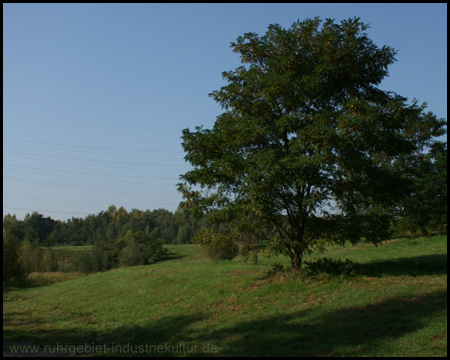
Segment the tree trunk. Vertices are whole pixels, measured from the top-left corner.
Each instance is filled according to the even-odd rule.
[[[303,209],[300,214],[291,225],[295,230],[296,237],[296,241],[294,241],[293,248],[293,255],[291,259],[292,269],[296,272],[300,271],[302,264],[303,254],[305,250],[304,246],[304,236],[305,228],[307,217],[307,213],[305,209]]]
[[[291,259],[292,269],[296,272],[300,271],[301,270],[302,262],[302,255],[300,252],[296,251],[294,251],[294,254],[292,258]]]
[[[419,229],[423,237],[428,237],[430,236],[429,233],[426,228],[425,225],[421,224],[419,224]]]

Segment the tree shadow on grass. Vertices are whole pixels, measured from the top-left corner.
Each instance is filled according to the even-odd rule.
[[[169,250],[164,256],[161,260],[162,261],[179,260],[183,259],[187,257],[187,255],[181,254],[177,252]]]
[[[210,335],[210,341],[220,343],[227,339],[218,355],[223,356],[295,356],[299,357],[322,356],[368,356],[375,354],[382,346],[386,346],[386,340],[396,339],[420,329],[425,326],[430,317],[437,316],[446,316],[447,296],[445,291],[438,291],[419,297],[400,297],[365,306],[356,306],[340,309],[321,315],[316,316],[311,313],[299,312],[288,315],[274,316],[259,320],[242,322],[234,327],[217,331]]]
[[[4,328],[4,352],[13,345],[54,345],[66,346],[66,352],[58,354],[46,352],[50,355],[68,356],[67,349],[74,351],[76,345],[97,345],[102,352],[86,351],[77,352],[77,355],[150,356],[253,356],[257,357],[276,356],[295,356],[300,357],[323,356],[373,356],[390,352],[389,342],[421,329],[427,325],[431,319],[446,316],[447,300],[446,290],[442,290],[415,297],[404,296],[383,300],[368,305],[343,307],[326,312],[315,309],[311,309],[274,316],[266,316],[256,313],[254,319],[238,322],[225,327],[215,320],[209,312],[175,316],[168,316],[149,322],[142,326],[122,326],[108,330],[101,334],[91,333],[75,328],[68,329],[52,328],[50,323],[43,327],[23,324],[18,327]],[[212,329],[205,326],[205,321],[211,323]],[[447,349],[436,349],[442,353]],[[34,355],[26,352],[21,355]],[[202,326],[196,326],[200,321]]]
[[[438,275],[442,275],[447,274],[447,258],[446,254],[434,254],[432,255],[426,255],[414,257],[402,258],[373,262],[360,265],[360,269],[359,273],[362,275],[374,277],[391,276],[415,276]]]
[[[73,328],[66,330],[51,327],[51,323],[46,325],[45,331],[32,323],[19,323],[10,318],[8,323],[3,331],[3,348],[4,356],[46,356],[105,355],[142,356],[171,356],[176,352],[186,355],[188,348],[182,349],[179,345],[190,338],[190,331],[185,328],[205,318],[200,314],[191,314],[193,315],[171,316],[158,319],[145,326],[126,326],[115,328],[100,334],[93,330],[89,333],[84,329]]]
[[[94,344],[95,340],[95,333],[87,334],[75,328],[68,330],[52,329],[42,330],[36,323],[7,318],[5,323],[4,317],[3,334],[3,357],[40,357],[47,356],[51,357],[58,356],[74,356],[86,353],[82,350],[77,351],[74,347],[86,344]]]

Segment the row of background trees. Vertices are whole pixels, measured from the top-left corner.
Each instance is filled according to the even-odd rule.
[[[92,245],[106,241],[114,241],[125,236],[128,231],[141,232],[152,239],[160,239],[167,244],[183,244],[190,243],[190,240],[203,225],[203,220],[197,220],[181,211],[173,213],[164,209],[152,210],[143,210],[134,209],[128,212],[122,207],[111,205],[106,211],[102,211],[96,215],[89,215],[84,218],[71,218],[66,221],[54,220],[50,217],[45,217],[37,211],[26,215],[24,220],[18,220],[15,215],[6,214],[3,221],[3,228],[7,233],[27,242],[46,247],[61,245]]]
[[[55,220],[36,212],[26,215],[23,220],[18,220],[15,215],[5,215],[3,221],[3,285],[28,285],[28,275],[37,272],[79,272],[88,273],[104,271],[119,267],[151,264],[164,258],[167,251],[163,244],[180,244],[189,243],[191,239],[204,224],[202,219],[196,219],[180,211],[173,213],[163,209],[142,211],[135,209],[128,212],[122,207],[118,208],[112,205],[107,210],[95,215],[89,215],[84,218],[72,218],[65,221]],[[63,250],[62,245],[80,246],[91,245],[81,251]]]

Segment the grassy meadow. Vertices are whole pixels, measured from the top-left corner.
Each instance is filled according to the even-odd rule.
[[[437,236],[432,238],[390,240],[377,247],[364,244],[345,247],[329,247],[325,254],[312,254],[306,259],[323,256],[336,259],[348,259],[360,263],[359,274],[350,278],[328,277],[305,279],[290,273],[267,275],[273,263],[288,264],[288,259],[280,257],[261,257],[258,266],[239,257],[230,261],[212,262],[205,259],[196,245],[167,246],[170,251],[166,260],[152,265],[123,268],[86,276],[74,275],[45,286],[23,289],[8,289],[3,291],[3,355],[28,354],[103,356],[382,356],[447,356],[447,236]]]

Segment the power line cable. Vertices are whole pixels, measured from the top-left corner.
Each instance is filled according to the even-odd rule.
[[[161,184],[145,183],[126,181],[114,180],[108,179],[107,182],[110,183],[117,183],[131,185],[155,186],[176,186],[173,184],[167,184],[169,183]],[[93,178],[81,177],[72,175],[54,174],[50,174],[53,176],[63,177],[67,178],[84,180],[95,181],[105,181],[105,179],[97,179]],[[48,175],[51,173],[41,171],[31,170],[14,169],[10,168],[10,165],[5,165],[4,168],[9,169],[9,171],[23,172],[28,173],[37,174]]]
[[[60,146],[67,147],[85,148],[94,149],[100,149],[120,151],[127,151],[144,152],[167,153],[175,153],[179,154],[182,152],[178,151],[160,150],[137,149],[120,148],[104,147],[93,146],[79,145],[64,144],[58,143],[40,142],[36,141],[24,140],[8,138],[3,138],[3,140],[8,140],[20,142],[31,143]]]
[[[114,203],[114,201],[108,201],[110,202],[105,201],[101,202],[83,201],[67,200],[46,199],[36,198],[23,197],[15,196],[11,196],[5,195],[7,196],[3,196],[4,198],[15,199],[33,201],[53,202],[66,203],[74,203],[87,204],[106,205],[110,205]],[[121,205],[146,205],[149,203],[129,202],[120,202]]]
[[[40,185],[56,187],[67,189],[72,189],[90,191],[109,193],[120,193],[130,195],[148,196],[157,197],[179,197],[174,194],[172,195],[164,195],[152,193],[144,193],[138,190],[134,192],[132,190],[124,191],[121,189],[116,189],[100,187],[86,186],[75,184],[64,184],[52,182],[36,180],[33,181],[28,179],[16,178],[7,176],[3,179],[10,180],[17,182],[26,183],[36,185]]]
[[[86,215],[87,212],[82,213],[78,212],[66,212],[62,211],[46,210],[40,210],[24,208],[11,207],[7,206],[3,206],[3,209],[11,209],[16,210],[29,211],[41,213],[41,214],[45,212],[49,213],[67,214],[71,214]]]
[[[36,120],[31,118],[27,118],[9,115],[8,118],[12,118],[21,120],[21,121],[34,124],[37,120],[40,123],[45,123],[54,124],[62,126],[77,126],[75,127],[85,126],[90,128],[95,127],[105,128],[106,127],[110,128],[127,129],[136,129],[144,131],[156,131],[181,132],[181,128],[167,128],[151,126],[150,127],[144,126],[134,126],[129,124],[123,125],[124,121],[119,124],[108,122],[107,124],[105,123],[89,121],[82,121],[78,120],[75,122],[63,122],[55,120],[40,119]]]
[[[111,188],[105,188],[105,186],[99,186],[83,184],[72,184],[53,182],[45,180],[39,179],[31,179],[12,177],[6,176],[5,179],[13,180],[18,181],[39,184],[45,184],[65,186],[69,186],[73,188],[87,189],[91,189],[108,190],[119,192],[124,191],[131,194],[136,193],[140,194],[141,190],[135,188],[133,189]],[[173,196],[176,192],[158,191],[157,196],[165,195],[169,196]],[[150,184],[139,184],[146,186],[155,186]],[[176,185],[172,185],[173,189]]]
[[[105,165],[93,164],[74,164],[72,165],[100,168],[98,167],[112,169],[128,170],[135,171],[133,170],[148,171],[169,172],[175,173],[179,171],[170,170],[158,169],[157,170],[153,169],[122,167],[124,166],[117,167]],[[16,155],[8,155],[8,157],[12,157],[22,159],[32,160],[36,161],[41,161],[45,162],[50,163],[62,164],[67,165],[67,162],[63,161],[52,160],[46,159],[37,159],[24,156]]]
[[[96,215],[93,213],[88,211],[84,212],[70,212],[55,210],[43,210],[26,208],[22,208],[6,206],[3,206],[3,209],[7,209],[18,210],[24,211],[37,212],[41,214],[46,213],[65,214],[69,214],[73,215],[74,214],[79,215],[83,215],[87,216],[91,214],[94,215]]]
[[[123,175],[98,173],[84,172],[79,171],[61,170],[50,169],[33,167],[14,165],[10,164],[4,164],[10,167],[20,168],[31,169],[40,170],[44,170],[54,172],[63,172],[65,173],[84,174],[96,176],[119,177],[134,178],[151,179],[172,180],[174,179],[172,178],[158,177],[147,176],[143,176]]]
[[[55,158],[69,160],[86,161],[91,162],[110,163],[136,165],[160,166],[173,167],[188,166],[190,165],[184,164],[185,165],[167,164],[142,163],[135,162],[123,161],[108,160],[88,159],[65,157],[50,155],[34,154],[26,153],[11,151],[3,151],[4,154],[16,154],[30,156],[42,157],[51,158]]]
[[[30,144],[19,144],[15,143],[10,140],[4,140],[3,144],[6,144],[14,146],[22,146],[41,149],[45,149],[61,151],[70,152],[83,153],[93,155],[119,156],[123,157],[144,158],[149,158],[149,155],[128,154],[120,153],[114,152],[116,153],[86,151],[80,150],[70,149],[58,147],[54,147],[42,146]],[[174,159],[180,160],[180,157],[173,157],[159,156],[155,159],[176,160]]]

